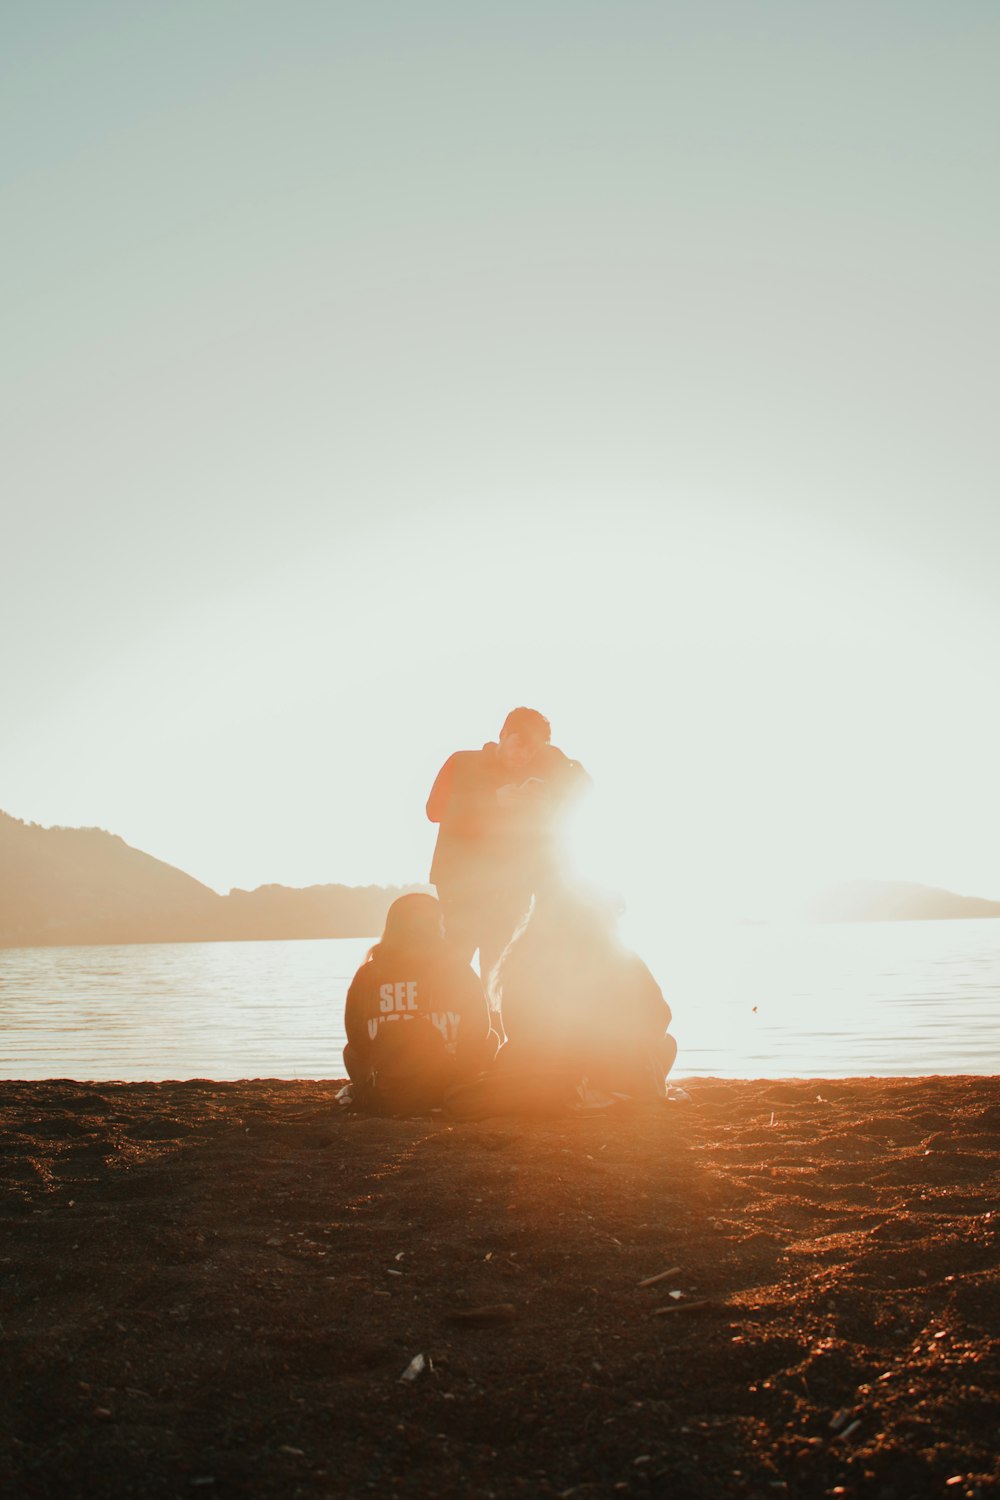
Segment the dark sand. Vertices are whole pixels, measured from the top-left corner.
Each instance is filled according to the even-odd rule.
[[[1000,1079],[690,1082],[690,1101],[548,1121],[357,1120],[334,1106],[337,1084],[276,1082],[97,1085],[57,1082],[0,1084],[3,1141],[0,1489],[4,1496],[377,1495],[466,1496],[603,1495],[961,1497],[994,1494],[1000,1482],[1000,1299],[997,1245]],[[409,1384],[399,1379],[416,1354],[428,1363]],[[500,1305],[502,1310],[457,1323],[454,1314]],[[673,1266],[679,1269],[653,1287],[636,1284]]]

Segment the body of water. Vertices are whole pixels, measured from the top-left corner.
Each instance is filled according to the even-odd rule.
[[[651,965],[674,1011],[673,1031],[681,1047],[674,1077],[701,1075],[744,1077],[903,1075],[998,1072],[1000,1023],[1000,920],[810,926],[708,926],[679,933],[634,934],[636,948]],[[342,1077],[343,1013],[347,985],[371,940],[287,941],[0,950],[0,1079],[128,1080]]]

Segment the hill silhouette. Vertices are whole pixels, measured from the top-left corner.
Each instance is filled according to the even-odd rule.
[[[43,828],[0,812],[0,947],[375,936],[381,932],[389,903],[405,891],[427,887],[319,885],[300,890],[271,884],[252,891],[236,889],[223,896],[182,871],[128,845],[121,837],[97,828]]]
[[[128,845],[121,837],[97,828],[46,828],[19,820],[0,810],[0,947],[163,942],[372,937],[381,933],[388,904],[404,891],[429,889],[423,885],[353,887],[336,883],[294,889],[274,884],[222,895],[184,872]],[[1000,903],[909,882],[853,881],[832,888],[811,903],[805,915],[822,922],[933,920],[1000,917]]]
[[[833,922],[939,920],[1000,917],[1000,902],[960,895],[948,890],[910,882],[866,881],[859,880],[842,884],[824,893],[809,906],[808,915],[818,921]]]

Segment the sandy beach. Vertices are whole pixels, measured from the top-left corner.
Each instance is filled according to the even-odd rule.
[[[972,1497],[996,1492],[1000,1478],[1000,1282],[997,1247],[1000,1080],[987,1077],[685,1083],[688,1099],[542,1121],[359,1120],[335,1105],[338,1081],[155,1084],[11,1083],[0,1085],[3,1143],[1,1489],[10,1496],[374,1495],[499,1496],[560,1495]]]

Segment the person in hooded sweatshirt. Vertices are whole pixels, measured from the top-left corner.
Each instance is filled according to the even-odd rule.
[[[492,1114],[553,1114],[595,1097],[625,1096],[650,1102],[666,1096],[666,1078],[677,1056],[677,1044],[668,1031],[672,1012],[648,966],[618,939],[616,904],[587,890],[559,883],[537,893],[531,914],[502,957],[493,986],[507,1038],[486,1076],[450,1093],[445,1107],[457,1117],[484,1118]]]
[[[498,1046],[481,980],[444,937],[440,905],[433,896],[416,892],[399,897],[389,908],[381,940],[371,948],[352,981],[346,998],[344,1063],[353,1086],[355,1106],[381,1113],[420,1114],[440,1104],[446,1090],[473,1078],[490,1063]]]
[[[430,874],[443,908],[446,936],[467,963],[479,949],[479,971],[485,982],[531,903],[533,892],[552,879],[559,865],[559,828],[568,806],[590,781],[584,768],[551,743],[551,724],[539,711],[519,706],[508,714],[497,740],[476,751],[458,751],[448,758],[435,780],[427,805],[427,817],[440,826]]]

